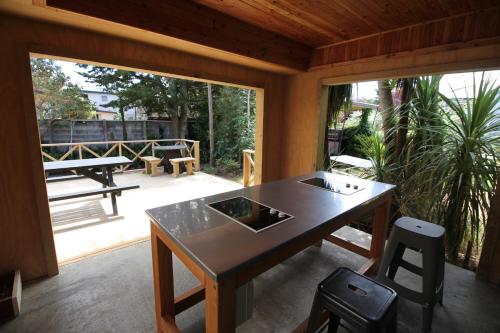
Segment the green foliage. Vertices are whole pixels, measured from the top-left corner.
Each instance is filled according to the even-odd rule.
[[[348,84],[344,85],[337,85],[329,87],[328,103],[327,118],[327,128],[336,127],[342,112],[346,112],[350,111],[352,91],[352,84]]]
[[[466,246],[466,262],[473,244],[477,244],[480,240],[479,233],[488,214],[490,201],[493,196],[496,184],[500,162],[497,155],[500,149],[500,117],[498,113],[500,101],[499,87],[494,84],[496,83],[484,78],[484,72],[478,88],[474,85],[474,99],[468,99],[466,105],[462,105],[456,95],[453,99],[440,95],[451,110],[444,113],[446,133],[440,155],[436,154],[436,181],[440,199],[435,204],[436,219],[444,225],[447,231],[446,239],[448,253],[452,260],[456,260],[461,249]]]
[[[240,164],[239,162],[232,159],[226,158],[221,158],[217,160],[216,161],[216,170],[217,174],[226,175],[234,175],[238,174],[241,168],[240,169]]]
[[[350,110],[352,91],[352,84],[347,84],[343,85],[330,86],[328,92],[328,102],[326,118],[324,139],[323,146],[323,160],[322,166],[319,162],[318,165],[319,169],[327,170],[330,165],[330,157],[328,145],[328,130],[332,125],[336,127],[338,118],[342,112],[346,113]]]
[[[372,161],[373,167],[371,170],[372,173],[367,176],[381,182],[387,181],[386,178],[387,173],[386,158],[386,149],[383,136],[381,133],[376,133],[370,136],[362,135],[358,136],[357,139],[359,143],[359,149]]]
[[[187,119],[198,115],[206,103],[205,83],[138,72],[134,72],[104,67],[79,64],[83,71],[79,73],[89,81],[104,87],[105,91],[116,94],[119,98],[104,105],[114,107],[123,110],[128,108],[137,107],[143,109],[149,117],[168,117],[173,121],[174,131],[174,136],[181,138],[185,137],[187,126]]]
[[[342,153],[348,155],[363,158],[369,157],[364,153],[364,151],[361,147],[360,139],[371,135],[373,131],[369,122],[369,117],[371,113],[371,109],[362,109],[361,116],[358,125],[351,127],[346,128],[344,131],[344,135],[347,139],[342,143],[343,149]]]
[[[238,161],[238,168],[241,168],[242,151],[245,149],[254,148],[255,142],[255,91],[250,91],[250,115],[247,114],[247,106],[248,90],[244,90],[236,88],[218,85],[212,85],[214,122],[215,146],[215,156],[216,164],[218,160],[227,161]],[[209,141],[208,118],[208,106],[199,115],[194,125],[194,131],[198,140],[200,140],[201,154],[202,161],[206,163],[209,159]]]
[[[396,202],[400,214],[407,215],[444,225],[446,230],[446,246],[449,259],[456,263],[460,253],[465,253],[464,266],[468,265],[473,249],[479,249],[481,235],[495,188],[500,164],[498,157],[500,149],[500,118],[499,114],[500,96],[499,87],[493,82],[484,78],[484,73],[478,88],[474,87],[474,96],[464,102],[457,98],[449,98],[439,93],[440,76],[419,78],[409,110],[408,139],[404,148],[399,156],[389,156],[395,152],[386,148],[382,154],[380,137],[366,137],[361,139],[363,151],[373,160],[375,166],[373,175],[376,179],[397,185]],[[396,125],[391,130],[396,132],[401,129]]]
[[[32,77],[35,101],[35,106],[38,119],[91,119],[95,114],[96,108],[84,93],[79,86],[72,84],[62,71],[61,67],[49,59],[31,58]]]

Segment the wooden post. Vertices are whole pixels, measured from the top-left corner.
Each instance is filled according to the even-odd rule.
[[[217,332],[221,333],[228,332],[235,332],[236,322],[236,314],[235,310],[236,304],[236,292],[234,276],[231,276],[218,283],[207,277],[205,279],[205,321],[206,323],[205,332]]]
[[[194,147],[194,151],[195,165],[195,169],[196,171],[200,171],[200,152],[199,141],[196,141],[193,143]]]
[[[249,149],[245,149],[244,151],[243,149],[243,183],[244,187],[247,187],[251,185],[252,165],[252,160],[251,155],[254,154],[254,151]]]
[[[477,275],[478,277],[496,285],[500,286],[500,182],[498,180],[495,195],[491,203],[487,224],[485,229],[485,233],[482,251],[478,267]]]
[[[363,274],[376,274],[384,253],[386,237],[387,237],[387,231],[390,217],[391,197],[388,197],[388,199],[380,205],[374,209],[373,221],[372,226],[372,238],[370,247],[369,254],[370,259],[366,270]]]
[[[250,162],[248,158],[248,152],[249,151],[245,150],[243,152],[243,185],[244,187],[248,187],[249,186],[250,172]]]
[[[152,224],[151,231],[151,240],[153,263],[153,273],[155,297],[157,332],[165,332],[169,327],[175,328],[174,280],[173,275],[173,269],[172,252],[158,238],[155,227]],[[171,331],[175,331],[173,328]]]
[[[82,151],[82,145],[80,144],[78,144],[78,147],[79,159],[82,159],[83,158]]]
[[[118,148],[119,156],[122,156],[122,142],[119,142],[118,144]],[[123,170],[123,165],[120,165],[120,169],[123,173],[124,168]]]

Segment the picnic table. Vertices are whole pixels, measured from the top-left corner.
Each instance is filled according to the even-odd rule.
[[[331,156],[330,159],[331,161],[343,164],[362,169],[369,169],[373,167],[373,163],[369,160],[356,157],[348,155],[341,155],[337,156]]]
[[[49,202],[102,194],[105,198],[110,193],[113,211],[113,215],[117,216],[118,212],[116,200],[116,196],[120,196],[122,191],[139,188],[139,185],[117,186],[114,181],[112,171],[113,167],[131,164],[133,162],[126,157],[120,156],[118,157],[108,157],[85,159],[44,162],[44,169],[46,173],[53,172],[57,172],[72,171],[79,175],[89,178],[101,184],[102,188],[49,196]],[[95,171],[97,168],[100,172]]]
[[[170,159],[181,158],[182,156],[182,151],[188,147],[182,144],[174,144],[176,145],[158,146],[152,146],[153,157],[155,157],[155,152],[158,151],[161,159],[159,165],[164,167],[164,172],[171,174],[174,171],[172,166],[169,161]],[[179,170],[182,172],[184,170]]]

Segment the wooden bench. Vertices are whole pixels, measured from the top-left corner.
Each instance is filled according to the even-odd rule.
[[[145,157],[141,157],[141,160],[145,162],[145,174],[151,174],[152,176],[156,176],[157,174],[157,169],[158,165],[161,161],[161,159],[156,157],[150,156],[143,156]]]
[[[139,185],[130,185],[128,186],[115,186],[107,187],[99,189],[95,189],[77,192],[62,194],[49,196],[48,198],[49,202],[58,201],[89,196],[105,194],[110,193],[112,194],[112,202],[113,214],[117,215],[118,211],[117,210],[116,200],[114,198],[115,195],[120,196],[122,191],[133,189],[136,189],[140,187]]]
[[[52,182],[64,181],[80,179],[85,178],[85,176],[83,175],[67,175],[65,176],[57,176],[46,178],[46,181],[47,183]],[[102,175],[102,172],[95,172],[96,175]]]
[[[193,164],[195,160],[195,158],[189,157],[184,157],[182,158],[177,158],[171,159],[169,160],[172,165],[174,170],[173,171],[175,177],[178,177],[180,173],[179,170],[179,163],[184,163],[186,167],[186,173],[189,175],[193,175]]]
[[[57,201],[76,198],[95,195],[105,194],[110,193],[114,193],[120,195],[122,191],[133,189],[136,189],[140,187],[139,185],[132,185],[128,186],[116,186],[108,187],[100,189],[95,189],[77,192],[66,194],[62,194],[49,196],[49,202]]]

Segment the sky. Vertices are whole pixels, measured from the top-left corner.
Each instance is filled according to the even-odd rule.
[[[467,97],[472,95],[473,79],[473,75],[472,71],[467,73],[446,74],[441,81],[440,86],[440,91],[448,97],[453,97],[453,90],[459,98]],[[62,68],[64,73],[69,77],[71,82],[77,84],[85,90],[103,90],[91,83],[86,82],[84,78],[77,73],[80,69],[74,63],[62,61],[56,61]],[[371,99],[376,97],[377,93],[377,81],[371,81],[369,82],[361,82],[353,87],[353,99]],[[486,72],[486,75],[490,75],[491,78],[500,84],[500,70],[495,71],[490,71]],[[476,72],[476,82],[479,82],[482,72]]]
[[[445,74],[440,83],[440,92],[449,97],[454,97],[454,93],[458,98],[471,97],[472,95],[474,78],[474,73],[470,72],[465,73]],[[353,93],[354,99],[360,99],[364,98],[371,99],[377,97],[377,81],[371,81],[367,82],[361,82],[353,87]],[[497,84],[500,84],[500,70],[488,71],[485,73],[485,77],[490,76],[491,79],[496,80]],[[481,78],[482,72],[475,72],[476,84],[478,84]]]

